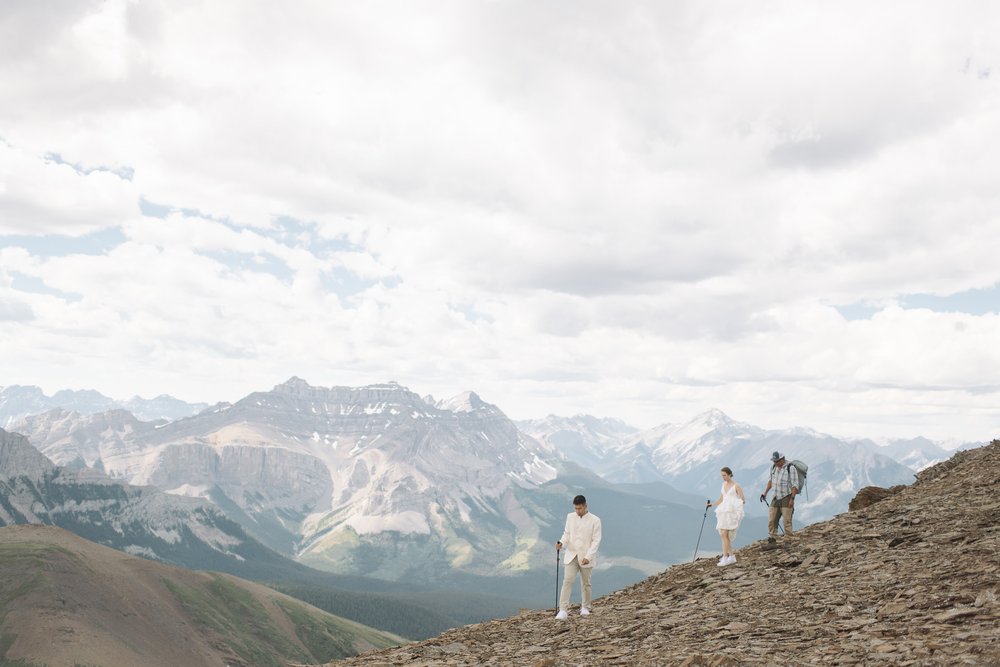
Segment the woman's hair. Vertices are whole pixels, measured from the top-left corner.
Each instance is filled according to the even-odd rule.
[[[730,468],[728,467],[723,467],[722,466],[721,471],[732,477],[732,472]]]

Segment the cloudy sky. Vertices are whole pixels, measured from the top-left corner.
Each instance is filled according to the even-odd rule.
[[[641,427],[685,420],[711,406],[765,428],[804,425],[841,435],[987,439],[1000,434],[1000,5],[993,2],[618,2],[556,1],[240,2],[225,0],[4,0],[0,10],[0,384],[99,390],[117,398],[168,393],[190,401],[234,400],[297,375],[316,385],[360,385],[392,380],[441,398],[471,388],[515,418],[582,412],[620,418]]]

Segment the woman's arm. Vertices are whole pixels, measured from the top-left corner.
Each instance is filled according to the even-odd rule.
[[[736,484],[736,492],[739,498],[745,503],[746,501],[744,493],[742,487],[738,484]]]

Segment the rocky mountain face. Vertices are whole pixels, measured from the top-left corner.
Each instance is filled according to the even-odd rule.
[[[155,488],[133,486],[91,468],[75,470],[56,466],[30,444],[24,436],[0,431],[0,527],[30,524],[58,526],[89,540],[134,555],[187,568],[216,570],[282,587],[284,591],[346,617],[411,637],[425,637],[451,627],[508,613],[518,605],[508,598],[486,595],[480,589],[464,593],[436,590],[314,570],[283,556],[248,536],[241,526],[224,515],[214,503],[201,499],[167,494]]]
[[[0,637],[0,664],[63,667],[98,665],[105,667],[237,667],[317,663],[356,654],[360,651],[401,644],[403,639],[324,612],[257,584],[219,573],[194,572],[138,558],[95,544],[53,526],[30,525],[0,528]]]
[[[929,665],[996,665],[1000,640],[1000,493],[1000,440],[981,448],[961,452],[919,474],[915,483],[888,493],[867,494],[872,504],[807,527],[769,550],[763,541],[738,550],[736,564],[720,568],[713,557],[675,566],[638,584],[594,601],[592,614],[582,618],[573,609],[567,621],[554,620],[554,609],[524,612],[519,616],[452,630],[430,640],[352,658],[337,665],[530,665],[537,667],[572,665],[674,665],[695,666],[862,664]]]
[[[643,528],[642,537],[609,540],[604,565],[629,568],[631,580],[678,558],[690,545],[675,544],[664,529],[669,523],[692,534],[698,519],[688,506],[612,488],[597,477],[561,460],[550,446],[524,435],[499,409],[470,392],[436,403],[393,383],[363,387],[315,387],[295,377],[282,385],[171,423],[144,423],[121,411],[84,415],[56,410],[24,419],[17,425],[43,453],[62,465],[98,467],[117,479],[211,500],[258,539],[306,564],[341,573],[433,581],[460,572],[477,576],[512,576],[547,569],[551,544],[559,535],[573,495],[591,487],[606,504],[602,511]]]
[[[149,400],[136,396],[126,401],[118,401],[93,390],[62,390],[49,397],[37,386],[12,385],[0,388],[0,427],[8,428],[22,418],[55,409],[60,409],[87,415],[117,409],[127,410],[140,419],[146,421],[165,420],[169,421],[193,415],[207,408],[208,404],[190,404],[167,395],[161,395]]]
[[[610,481],[631,483],[640,482],[663,481],[662,476],[649,459],[640,451],[626,452],[623,444],[641,431],[618,420],[582,415],[567,417],[550,415],[543,419],[519,421],[518,426],[522,431],[541,441],[549,444],[563,459],[575,462]]]
[[[152,488],[127,485],[93,469],[71,470],[54,465],[21,435],[0,430],[0,526],[33,523],[58,526],[101,544],[133,554],[190,567],[240,571],[248,560],[257,560],[264,547],[249,539],[241,527],[227,518],[212,504],[203,500],[169,495]]]
[[[914,471],[887,455],[896,449],[883,452],[870,441],[848,441],[803,428],[773,431],[734,421],[719,410],[711,410],[681,424],[669,424],[616,438],[613,433],[586,431],[567,424],[553,428],[553,421],[530,424],[527,432],[547,442],[560,441],[573,443],[558,449],[564,458],[596,461],[593,470],[611,481],[636,483],[661,481],[681,490],[707,498],[717,498],[720,486],[719,469],[723,466],[730,467],[750,498],[754,500],[748,508],[752,513],[763,513],[763,506],[757,507],[756,498],[766,486],[770,469],[770,455],[777,449],[789,459],[799,459],[809,464],[808,495],[797,502],[797,517],[806,522],[824,519],[846,510],[850,498],[863,486],[888,486],[912,482]]]

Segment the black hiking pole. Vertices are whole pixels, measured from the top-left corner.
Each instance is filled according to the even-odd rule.
[[[556,567],[555,590],[556,608],[559,609],[559,580],[558,582],[559,575],[560,547],[557,546],[556,551]]]
[[[698,549],[700,545],[700,540],[707,515],[707,510],[711,505],[711,501],[707,500],[703,516],[703,520],[700,528],[697,542],[692,561],[693,562],[696,560]]]

